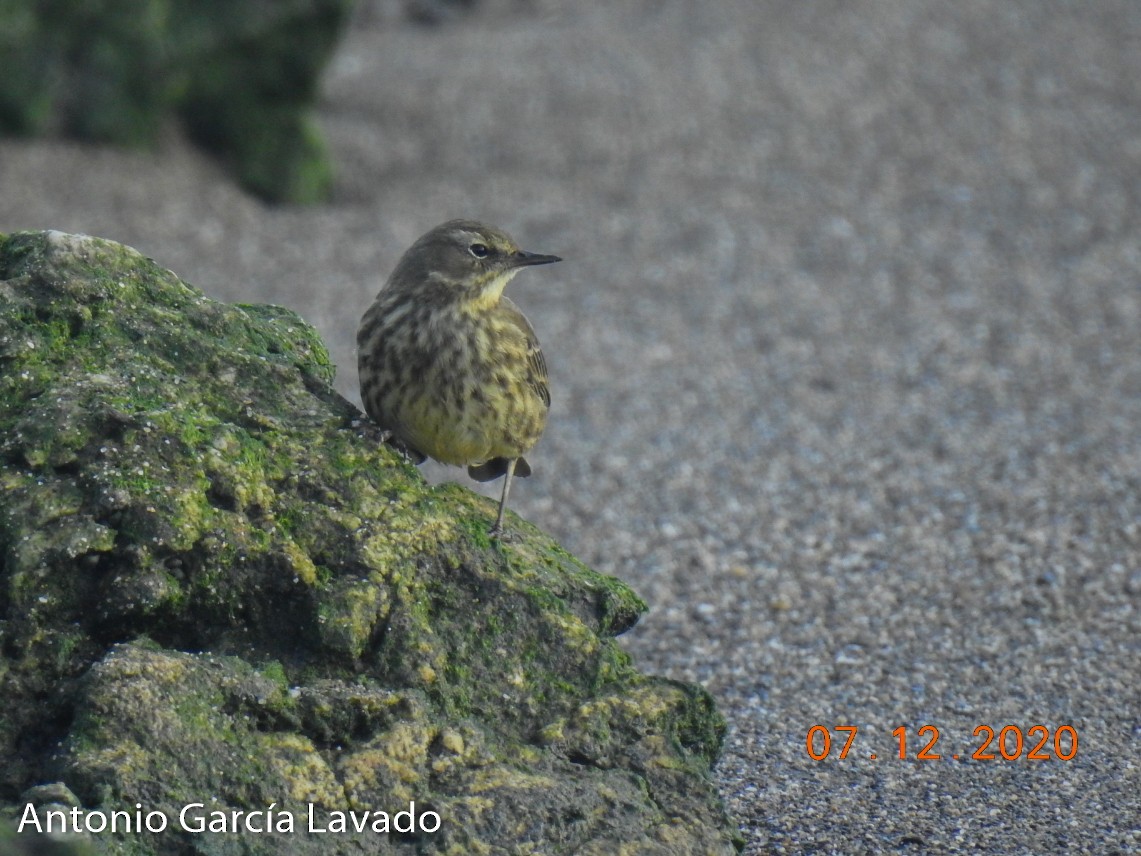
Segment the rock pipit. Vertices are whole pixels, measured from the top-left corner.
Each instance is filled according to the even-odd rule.
[[[503,231],[470,220],[452,220],[427,232],[406,251],[363,319],[357,335],[360,390],[366,411],[417,464],[427,456],[443,463],[466,466],[472,478],[484,482],[504,475],[504,483],[492,537],[502,536],[504,513],[513,476],[527,477],[532,471],[523,456],[537,442],[545,425],[550,402],[545,361],[535,332],[521,311],[501,293],[522,267],[561,261],[557,256],[525,252]]]

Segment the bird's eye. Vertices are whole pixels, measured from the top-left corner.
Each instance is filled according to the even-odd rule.
[[[490,252],[489,248],[485,244],[479,243],[472,243],[469,248],[469,252],[475,257],[479,259],[486,258]]]

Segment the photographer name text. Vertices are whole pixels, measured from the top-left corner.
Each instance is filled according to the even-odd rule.
[[[304,814],[296,814],[272,804],[263,810],[210,809],[203,803],[189,803],[179,810],[174,821],[174,828],[189,833],[271,833],[290,834],[298,831],[315,834],[330,833],[434,833],[441,827],[441,816],[432,810],[417,812],[415,801],[411,801],[406,809],[393,814],[379,810],[323,810],[309,802]],[[73,807],[69,809],[38,809],[28,802],[18,823],[17,832],[115,834],[162,833],[171,827],[171,819],[166,812],[155,810],[147,811],[137,802],[133,812],[125,810],[103,811]]]

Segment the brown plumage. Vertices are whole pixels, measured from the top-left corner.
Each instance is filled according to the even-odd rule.
[[[483,481],[505,476],[497,518],[490,534],[501,536],[507,498],[513,475],[528,476],[532,470],[522,455],[533,447],[543,431],[550,403],[546,364],[534,330],[522,312],[501,292],[522,267],[557,262],[559,257],[525,252],[503,231],[469,220],[452,220],[426,233],[407,250],[362,320],[357,339],[361,395],[367,412],[418,463],[428,456],[443,463],[466,466],[471,477]]]

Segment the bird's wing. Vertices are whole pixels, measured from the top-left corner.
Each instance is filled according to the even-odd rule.
[[[548,372],[546,362],[535,331],[528,320],[513,302],[505,297],[500,300],[500,308],[508,319],[518,328],[525,338],[527,351],[527,360],[529,371],[527,380],[529,385],[549,409],[551,400],[548,384]]]

